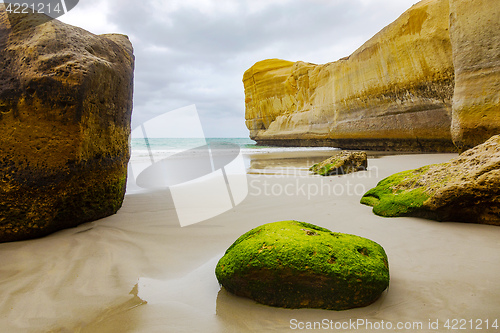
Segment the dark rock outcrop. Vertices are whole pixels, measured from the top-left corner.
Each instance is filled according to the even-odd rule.
[[[6,15],[3,4],[0,4],[0,127],[3,133],[0,137],[0,242],[20,240],[43,236],[51,232],[114,214],[121,206],[125,191],[129,153],[128,141],[132,108],[134,56],[132,46],[126,36],[113,34],[98,36],[76,27],[54,20],[40,24],[40,20],[46,20],[42,14],[30,14]]]
[[[379,182],[377,186],[366,193],[360,202],[372,206],[375,214],[388,217],[407,216],[422,217],[442,221],[469,222],[496,225],[500,225],[500,136],[494,136],[484,143],[466,151],[457,157],[448,162],[424,167],[395,174]]]
[[[357,236],[332,232],[326,229],[307,223],[295,221],[283,221],[262,225],[239,237],[228,249],[217,265],[216,274],[218,281],[229,291],[237,295],[250,298],[260,303],[273,306],[291,308],[319,308],[341,310],[369,305],[374,302],[389,285],[389,271],[387,257],[383,248],[373,241]]]

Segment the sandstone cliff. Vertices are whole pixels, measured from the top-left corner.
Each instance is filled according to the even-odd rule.
[[[500,133],[500,3],[496,0],[450,0],[450,34],[453,47],[453,60],[455,68],[456,83],[453,100],[453,117],[451,130],[454,142],[462,150],[470,148],[483,142],[493,135]]]
[[[372,149],[429,150],[448,150],[453,149],[449,128],[451,120],[451,103],[453,92],[454,76],[451,45],[448,30],[448,1],[425,0],[414,6],[394,22],[382,30],[347,58],[323,65],[318,65],[301,62],[293,63],[275,60],[267,60],[256,64],[246,72],[243,79],[246,97],[246,118],[251,138],[261,143],[287,145],[330,145],[345,148]]]
[[[415,5],[373,37],[347,58],[323,65],[300,62],[295,63],[274,59],[259,62],[245,72],[243,80],[246,98],[246,122],[251,138],[263,144],[290,145],[320,145],[354,149],[405,150],[418,151],[455,151],[450,130],[453,109],[454,130],[453,137],[457,143],[465,136],[466,146],[482,142],[498,131],[500,124],[498,117],[499,53],[498,9],[493,0],[480,0],[477,5],[464,0],[451,0],[453,38],[450,40],[450,3],[446,0],[424,0]],[[480,139],[472,139],[478,127],[485,129]],[[471,17],[466,13],[479,6],[479,11]],[[454,92],[455,74],[459,77]],[[477,49],[481,54],[471,56]]]
[[[53,231],[113,214],[120,208],[125,192],[127,165],[129,157],[128,138],[130,131],[130,118],[132,109],[133,73],[134,60],[132,46],[127,37],[122,35],[107,35],[97,36],[78,28],[54,20],[41,24],[42,14],[6,15],[2,3],[0,9],[0,125],[3,134],[0,138],[0,242],[39,237]]]

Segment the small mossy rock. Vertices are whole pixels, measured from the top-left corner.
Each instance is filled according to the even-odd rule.
[[[450,161],[445,163],[426,166],[418,169],[400,172],[382,180],[362,197],[361,203],[372,206],[375,214],[386,217],[412,216],[444,221],[467,222],[496,225],[500,225],[500,136],[492,136],[487,142],[466,151]]]
[[[369,305],[374,302],[389,285],[389,271],[386,253],[380,245],[368,239],[353,235],[338,233],[307,223],[295,221],[283,221],[266,224],[255,228],[238,238],[227,250],[216,266],[216,276],[220,284],[227,290],[235,295],[247,297],[265,305],[289,308],[319,308],[335,310],[342,310]]]
[[[339,175],[346,174],[358,171],[363,171],[367,169],[367,156],[366,152],[355,152],[343,151],[338,154],[312,166],[309,170],[316,174],[324,176],[335,175]]]

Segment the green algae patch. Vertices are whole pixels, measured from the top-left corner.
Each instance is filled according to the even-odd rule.
[[[374,302],[389,285],[389,271],[386,253],[380,245],[368,239],[353,235],[332,232],[327,229],[303,222],[293,221],[283,221],[263,225],[249,231],[237,239],[227,250],[216,266],[215,274],[220,284],[228,291],[239,296],[247,297],[266,305],[289,308],[317,308],[341,310],[369,305]]]
[[[423,187],[418,185],[419,176],[428,170],[430,166],[426,166],[415,170],[404,171],[388,177],[379,182],[376,187],[365,193],[360,202],[373,207],[373,212],[378,215],[386,217],[408,216],[413,215],[417,211],[421,209],[424,203],[430,196]]]

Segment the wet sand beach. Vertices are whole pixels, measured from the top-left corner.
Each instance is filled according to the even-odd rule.
[[[248,194],[241,204],[222,214],[205,221],[180,228],[169,190],[147,191],[127,194],[122,208],[116,215],[35,240],[0,244],[0,326],[2,332],[275,332],[312,331],[304,328],[316,327],[315,331],[344,332],[449,332],[445,324],[465,327],[465,331],[497,332],[491,325],[500,317],[500,227],[451,222],[443,223],[416,218],[382,218],[373,214],[370,207],[358,204],[362,194],[382,179],[396,172],[449,160],[456,154],[370,156],[369,170],[350,175],[326,177],[309,175],[306,166],[320,156],[289,155],[252,157],[248,177]],[[367,307],[344,311],[272,308],[229,294],[219,286],[214,273],[216,263],[236,238],[250,229],[265,223],[291,219],[308,222],[336,231],[367,237],[383,246],[388,255],[391,275],[390,285],[378,301]]]

